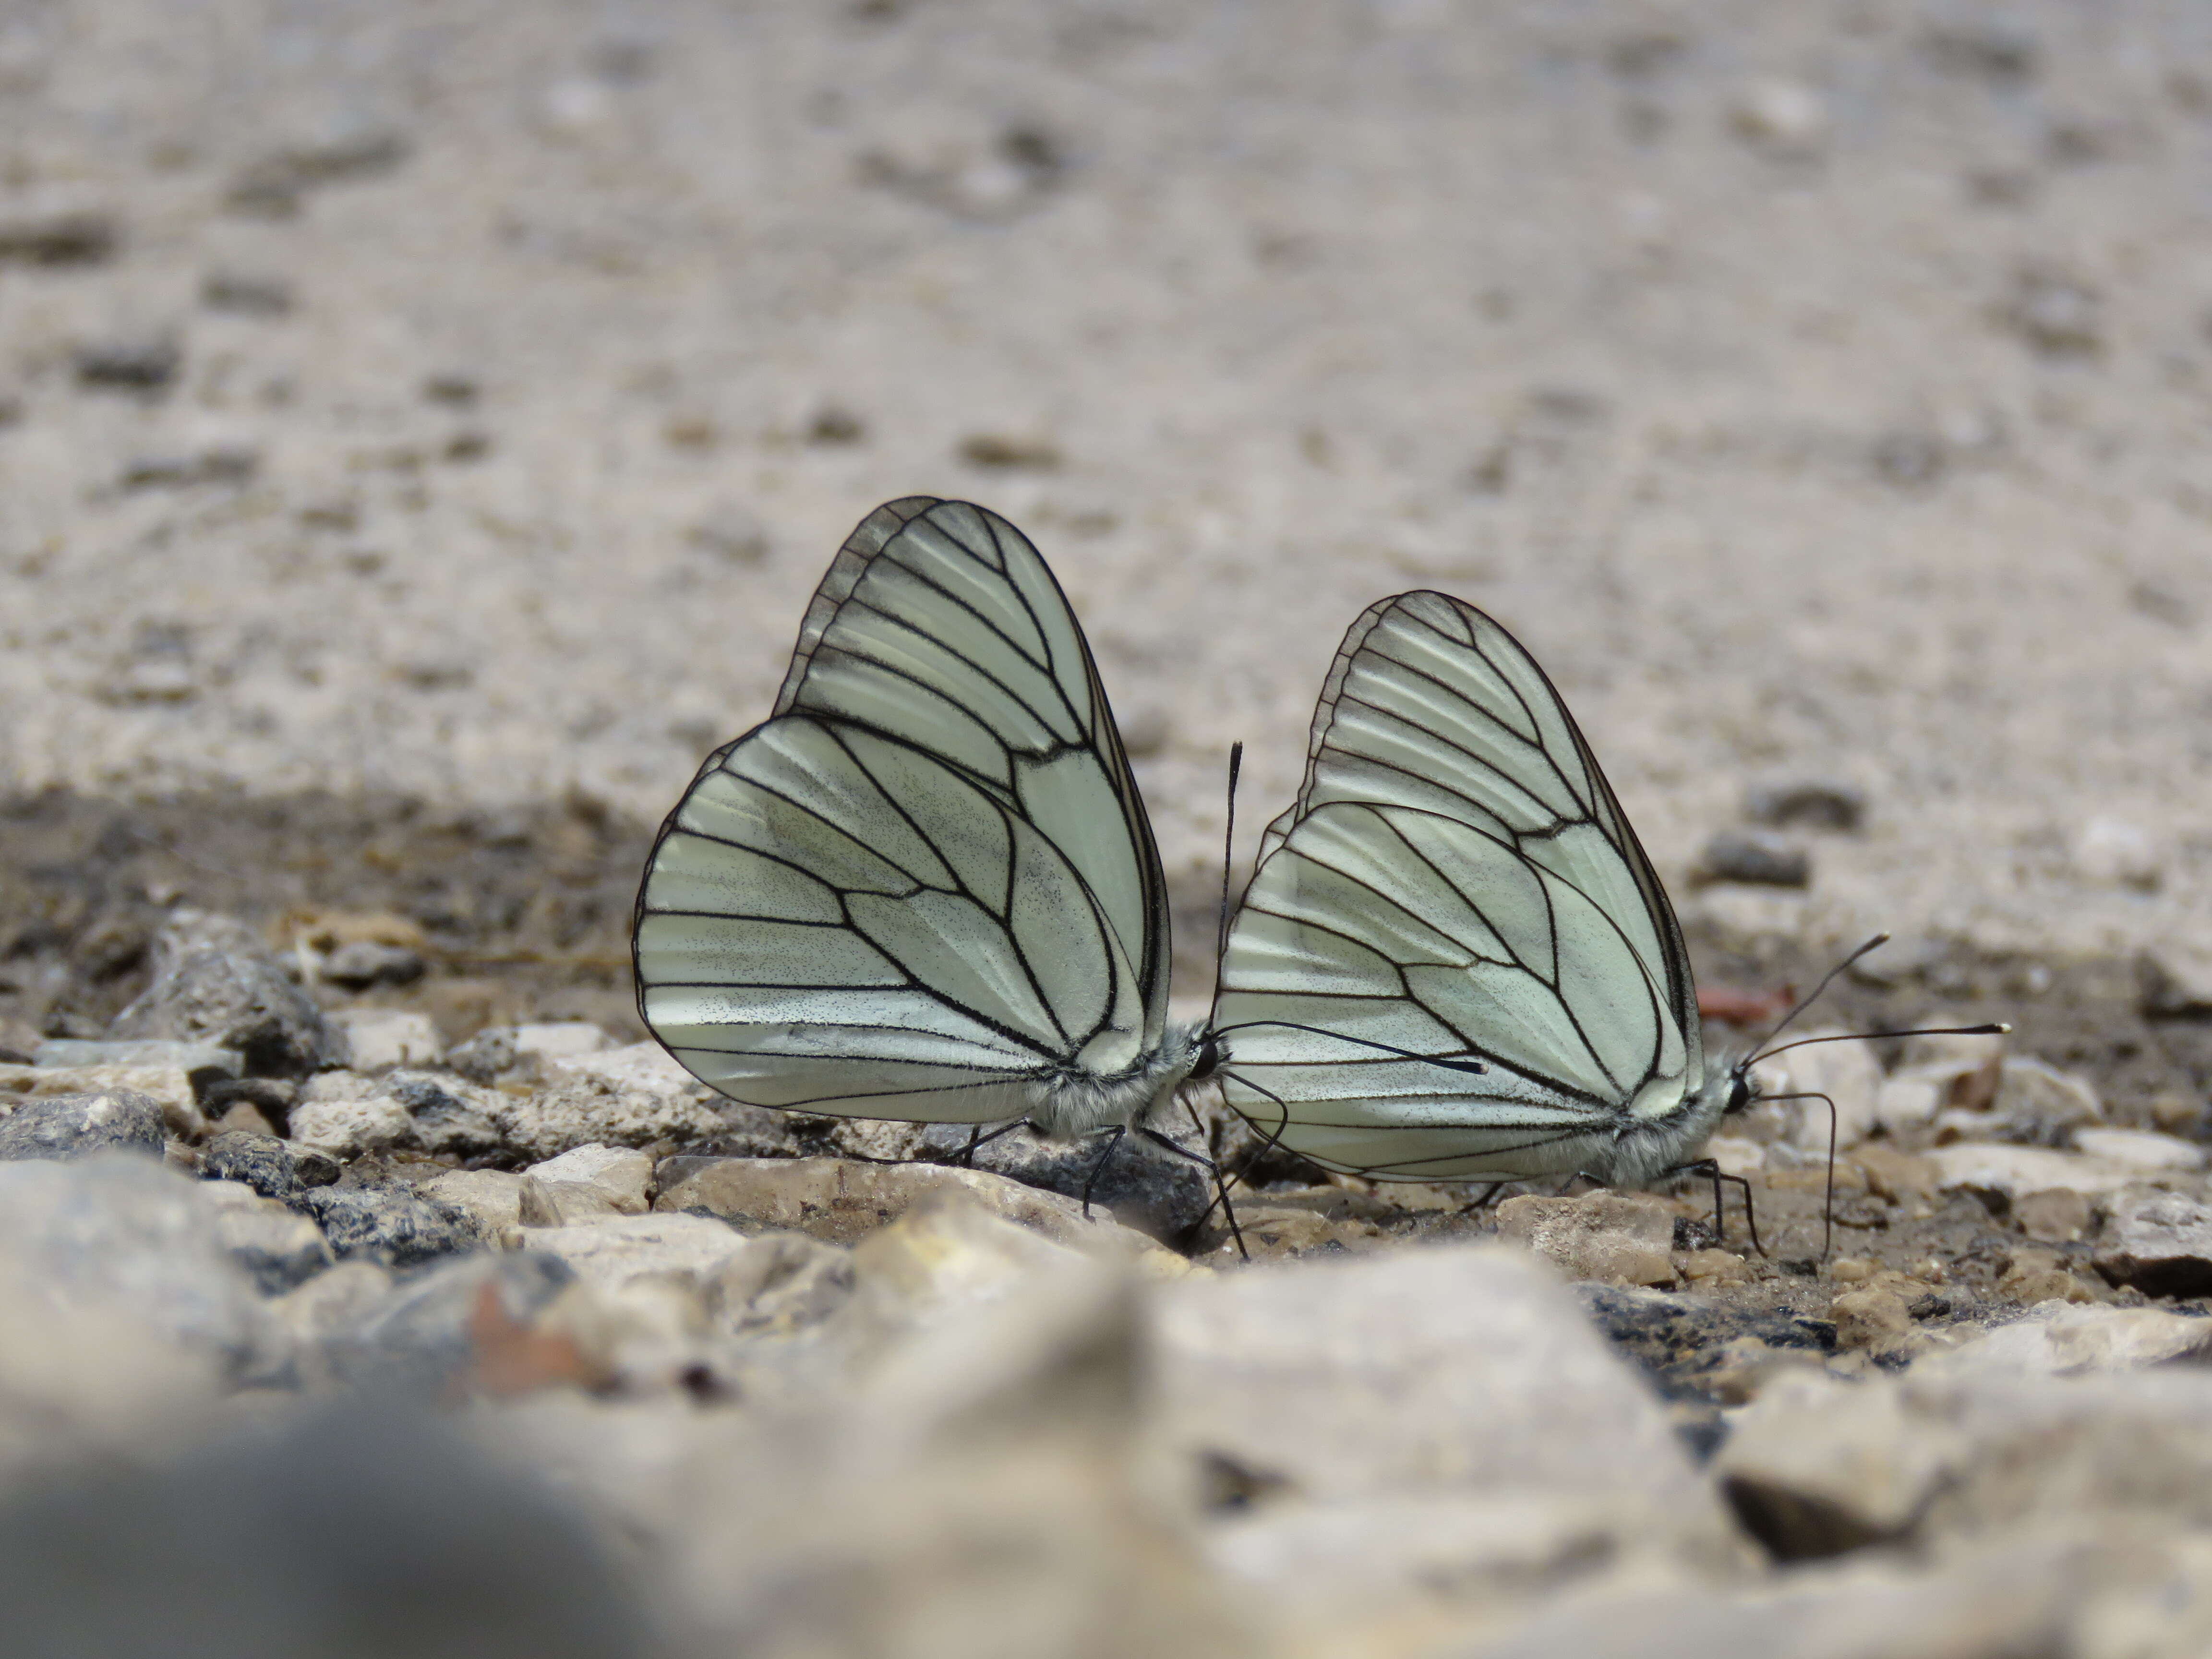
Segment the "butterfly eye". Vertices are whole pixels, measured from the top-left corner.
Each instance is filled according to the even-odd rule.
[[[1227,1059],[1226,1053],[1218,1036],[1208,1034],[1200,1042],[1188,1079],[1194,1081],[1203,1080],[1212,1076]]]
[[[1755,1095],[1755,1090],[1747,1066],[1738,1066],[1731,1073],[1729,1095],[1723,1115],[1735,1115],[1746,1109],[1752,1103]]]

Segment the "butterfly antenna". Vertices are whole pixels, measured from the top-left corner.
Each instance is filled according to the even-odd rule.
[[[1888,941],[1892,936],[1884,931],[1878,933],[1856,948],[1824,975],[1809,994],[1803,998],[1780,1019],[1751,1050],[1751,1060],[1765,1057],[1765,1047],[1821,996],[1836,978],[1858,961]]]
[[[1243,745],[1241,739],[1232,743],[1228,767],[1226,823],[1217,945],[1217,964],[1225,954],[1231,911],[1231,874],[1233,857],[1236,802]]]

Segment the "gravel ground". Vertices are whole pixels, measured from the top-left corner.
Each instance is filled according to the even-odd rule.
[[[220,1652],[427,1652],[668,1656],[1803,1654],[2179,1658],[2209,1646],[2212,1295],[2212,16],[2172,3],[1278,4],[203,4],[112,0],[0,11],[0,1594],[35,1658],[137,1654],[185,1628]],[[1808,1030],[2007,1019],[2004,1046],[1899,1039],[1802,1051],[1769,1084],[1833,1093],[1842,1121],[1831,1213],[1825,1120],[1762,1106],[1712,1148],[1753,1200],[1764,1249],[1708,1194],[1500,1194],[1320,1180],[1212,1117],[1211,1150],[1242,1176],[1246,1268],[1192,1166],[1139,1158],[1079,1205],[1088,1158],[1010,1139],[968,1172],[940,1135],[717,1106],[647,1045],[630,1006],[626,934],[644,848],[702,752],[765,714],[807,594],[854,520],[911,492],[979,498],[1031,532],[1076,600],[1112,690],[1170,868],[1186,1006],[1208,988],[1227,744],[1249,743],[1241,854],[1293,786],[1312,696],[1345,623],[1382,592],[1433,584],[1494,610],[1562,685],[1678,899],[1723,1049],[1877,927],[1899,940],[1839,982]]]

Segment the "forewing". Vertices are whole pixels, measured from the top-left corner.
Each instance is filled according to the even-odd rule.
[[[915,497],[888,504],[864,520],[834,563],[811,606],[775,713],[810,712],[884,732],[934,757],[1004,799],[1055,846],[1092,895],[1138,976],[1146,1048],[1156,1048],[1164,1030],[1170,950],[1164,880],[1152,834],[1086,641],[1058,585],[1032,544],[1001,517],[969,504]]]
[[[1693,983],[1672,907],[1583,738],[1546,676],[1502,628],[1470,605],[1419,592],[1380,602],[1354,623],[1324,684],[1298,799],[1264,834],[1260,866],[1231,934],[1214,1023],[1231,1055],[1224,1085],[1240,1110],[1330,1167],[1398,1175],[1530,1173],[1557,1167],[1581,1139],[1695,1093],[1704,1071]],[[1418,1055],[1480,1062],[1480,1076],[1384,1051],[1385,1042]]]
[[[1327,678],[1310,732],[1307,772],[1293,807],[1271,825],[1262,859],[1300,817],[1331,799],[1417,806],[1509,839],[1528,860],[1570,884],[1606,915],[1656,984],[1686,1051],[1681,1071],[1692,1091],[1703,1077],[1702,1046],[1691,969],[1670,902],[1583,735],[1544,672],[1503,627],[1474,606],[1434,592],[1414,592],[1378,602],[1352,624]]]
[[[1111,1074],[1158,1048],[1164,1030],[1169,943],[1158,858],[1095,670],[1073,617],[1036,550],[1002,520],[967,505],[912,498],[877,509],[848,541],[814,596],[774,717],[709,758],[656,842],[640,895],[635,948],[641,1015],[679,1059],[718,1090],[755,1103],[926,1121],[988,1121],[1029,1110],[1037,1083],[1070,1067]]]

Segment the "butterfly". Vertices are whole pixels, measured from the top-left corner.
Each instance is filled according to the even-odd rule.
[[[648,859],[634,920],[634,963],[641,1018],[681,1064],[720,1093],[753,1104],[844,1115],[975,1125],[1024,1120],[1053,1137],[1140,1124],[1211,1059],[1200,1032],[1166,1022],[1170,949],[1165,880],[1148,821],[1091,652],[1067,602],[1036,548],[1005,519],[971,504],[915,495],[878,507],[849,537],[814,595],[771,717],[710,755],[662,828]]]
[[[1210,1030],[1227,1100],[1273,1141],[1329,1170],[1374,1177],[1438,1181],[1583,1174],[1608,1185],[1639,1186],[1684,1165],[1726,1114],[1744,1109],[1755,1093],[1748,1061],[1721,1070],[1706,1066],[1690,961],[1669,900],[1582,733],[1542,669],[1500,624],[1469,604],[1425,590],[1380,600],[1352,623],[1328,673],[1311,728],[1306,775],[1293,804],[1265,830],[1255,872],[1229,927]]]

